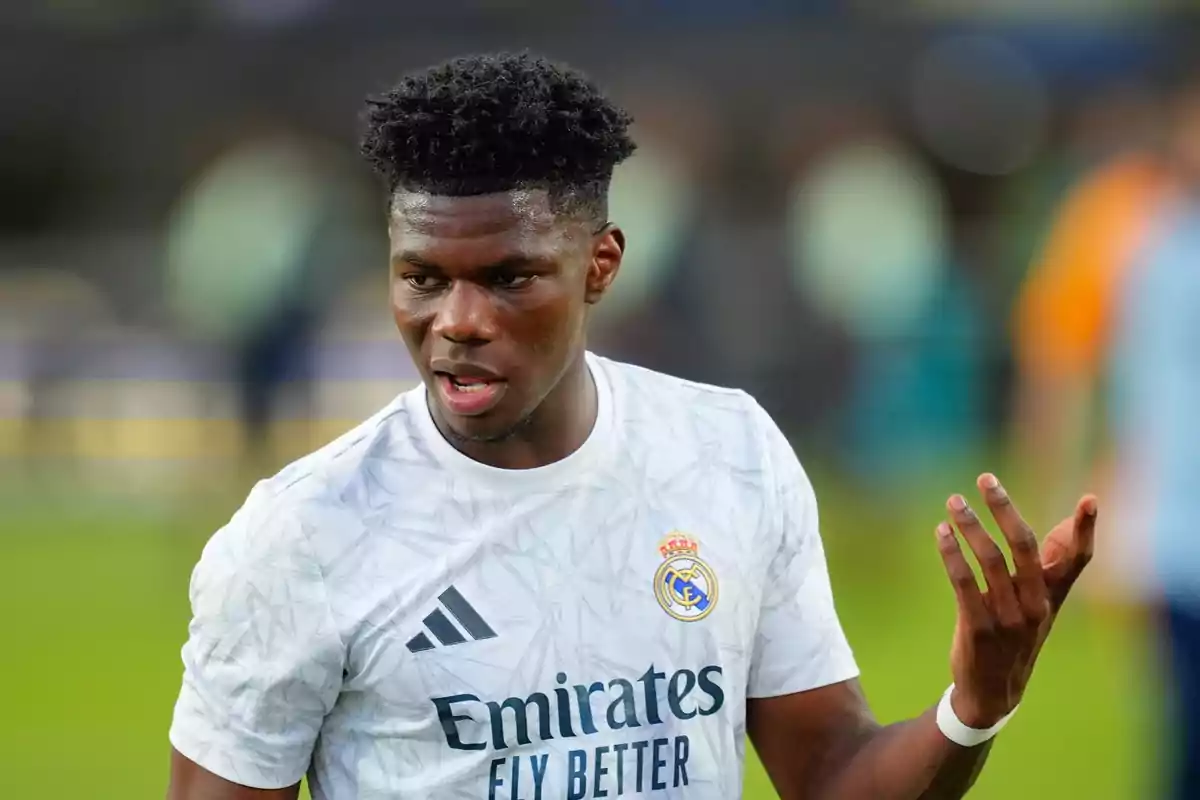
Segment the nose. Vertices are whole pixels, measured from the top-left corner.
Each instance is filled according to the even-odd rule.
[[[494,309],[486,291],[466,281],[455,281],[444,295],[432,323],[431,330],[433,334],[459,344],[483,344],[495,340],[497,331]]]

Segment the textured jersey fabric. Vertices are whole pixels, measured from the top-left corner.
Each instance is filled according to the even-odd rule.
[[[436,431],[421,387],[405,394],[356,429],[262,483],[205,548],[190,585],[193,617],[183,655],[185,673],[169,737],[176,749],[206,769],[236,783],[265,789],[292,785],[307,772],[315,800],[647,797],[728,800],[741,794],[746,699],[803,691],[857,676],[856,664],[834,611],[812,487],[784,436],[758,404],[743,392],[700,385],[588,354],[599,395],[597,422],[585,445],[562,461],[533,470],[497,470],[463,456]]]

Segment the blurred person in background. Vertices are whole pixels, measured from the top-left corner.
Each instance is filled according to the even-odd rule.
[[[1107,572],[1106,597],[1133,601],[1152,610],[1168,676],[1165,708],[1169,797],[1200,798],[1200,539],[1195,528],[1192,499],[1200,477],[1200,112],[1200,75],[1191,74],[1168,93],[1167,127],[1158,150],[1123,155],[1091,174],[1068,198],[1041,261],[1031,275],[1018,310],[1017,350],[1022,373],[1019,419],[1027,460],[1051,501],[1077,486],[1081,472],[1091,469],[1105,473],[1120,512]]]
[[[220,348],[228,353],[248,465],[270,457],[269,434],[286,389],[303,387],[309,374],[309,355],[320,318],[337,290],[356,274],[344,258],[359,207],[353,174],[341,164],[341,156],[320,142],[273,123],[253,127],[219,154],[181,196],[168,224],[167,282],[168,301],[184,334]],[[291,396],[304,404],[303,393],[295,390]]]
[[[979,304],[967,275],[954,264],[943,189],[932,171],[883,117],[851,109],[833,115],[836,135],[827,135],[823,147],[800,168],[792,185],[787,210],[787,230],[792,282],[797,291],[849,336],[856,353],[850,361],[851,391],[836,408],[838,437],[833,449],[840,462],[859,478],[876,483],[907,477],[976,447],[982,433]]]
[[[1121,175],[1137,174],[1153,167],[1153,149],[1162,129],[1162,92],[1145,77],[1134,77],[1110,83],[1101,81],[1096,89],[1084,92],[1057,126],[1063,138],[1060,146],[1043,148],[1029,166],[1004,180],[998,204],[1002,211],[991,218],[992,249],[996,253],[988,311],[1003,327],[1007,339],[1012,308],[1038,255],[1036,272],[1045,272],[1052,263],[1042,251],[1048,235],[1071,201],[1063,199],[1076,196],[1077,207],[1088,194],[1098,198],[1111,190],[1104,187],[1122,184]],[[1066,235],[1064,213],[1064,233],[1059,235],[1069,243],[1069,249],[1079,252],[1090,238]],[[1133,192],[1134,202],[1125,205],[1135,217],[1137,191]],[[1087,263],[1086,255],[1072,256],[1074,263]],[[1010,342],[1005,343],[1005,358],[1011,353]]]
[[[695,342],[696,331],[679,296],[678,285],[687,280],[688,263],[700,231],[705,170],[712,161],[720,133],[712,108],[684,82],[639,68],[635,79],[619,92],[634,120],[632,134],[639,145],[632,157],[615,168],[609,192],[609,209],[614,219],[620,219],[628,240],[635,243],[622,256],[622,279],[615,282],[605,299],[593,312],[591,334],[598,350],[618,357],[633,356],[640,365],[654,369],[668,365],[684,371],[704,372],[692,364],[679,362],[682,353],[701,362],[711,356]]]
[[[1128,560],[1148,567],[1150,580],[1143,595],[1154,600],[1168,678],[1165,717],[1172,725],[1166,738],[1171,798],[1200,798],[1200,540],[1195,521],[1194,496],[1200,481],[1200,74],[1193,74],[1173,100],[1167,160],[1171,178],[1121,296],[1114,334],[1112,419],[1118,459],[1114,468],[1118,487],[1132,494],[1128,497],[1130,521],[1122,530],[1144,534],[1145,542],[1129,542],[1117,552],[1146,549],[1146,557]]]
[[[1090,167],[1069,189],[1055,213],[1050,230],[1018,293],[1014,317],[1014,352],[1018,374],[1015,408],[1015,440],[1019,461],[1029,467],[1032,485],[1049,490],[1040,500],[1052,507],[1059,498],[1053,495],[1077,484],[1092,467],[1086,458],[1097,414],[1095,389],[1107,366],[1116,301],[1155,218],[1169,182],[1169,174],[1159,152],[1134,139]]]

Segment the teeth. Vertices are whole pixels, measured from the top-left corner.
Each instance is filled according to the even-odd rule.
[[[486,388],[488,384],[486,381],[476,381],[464,382],[457,378],[451,377],[452,382],[458,391],[469,392],[475,392],[480,391]]]

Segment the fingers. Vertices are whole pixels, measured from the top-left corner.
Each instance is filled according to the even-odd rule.
[[[1013,560],[1018,601],[1027,616],[1036,616],[1044,613],[1047,596],[1046,588],[1036,535],[1019,513],[1007,492],[993,474],[986,473],[977,480],[978,487],[1009,545]]]
[[[1000,625],[1016,627],[1023,623],[1023,616],[1005,557],[982,525],[978,517],[963,497],[957,494],[948,499],[947,508],[955,525],[967,541],[980,566],[989,591],[989,601]]]
[[[960,610],[968,623],[975,629],[983,629],[989,626],[990,616],[976,582],[974,574],[950,525],[942,521],[938,526],[936,531],[939,551],[957,598]]]

